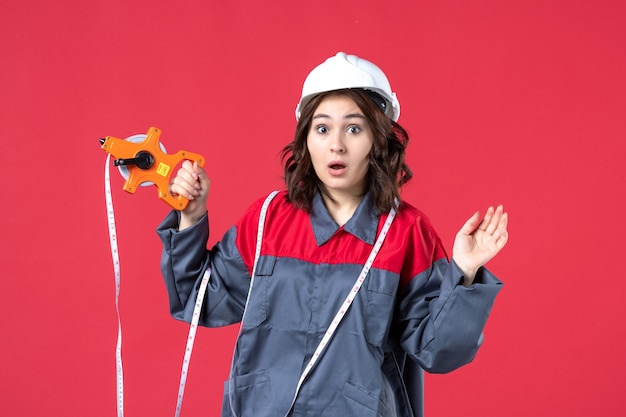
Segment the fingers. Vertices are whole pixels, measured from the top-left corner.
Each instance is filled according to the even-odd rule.
[[[186,160],[182,164],[175,177],[170,185],[170,193],[173,195],[181,195],[187,199],[192,200],[199,195],[204,185],[206,188],[208,185],[208,178],[202,168],[198,166],[197,162],[193,162]]]
[[[503,248],[506,244],[508,240],[508,232],[507,228],[508,222],[508,213],[504,212],[501,217],[499,221],[497,229],[494,233],[494,237],[496,240],[496,244],[499,249]]]
[[[492,223],[494,216],[494,210],[493,206],[490,206],[487,210],[478,228],[478,229],[482,231],[487,232]]]
[[[502,224],[506,230],[506,218],[503,207],[501,204],[495,210],[486,229],[486,232],[491,235],[494,235],[497,231],[501,231]],[[504,223],[502,222],[504,218]]]
[[[197,195],[197,190],[199,189],[198,176],[194,169],[193,164],[189,161],[184,161],[177,173],[170,186],[170,192],[174,195],[182,195],[188,199],[192,199],[194,195]]]
[[[487,233],[488,234],[493,235],[499,226],[504,213],[503,205],[499,205],[496,209],[491,205],[487,210],[487,211],[478,228],[478,229]]]
[[[504,241],[506,241],[507,236],[508,213],[504,212],[503,205],[499,205],[495,208],[490,205],[481,221],[479,212],[477,212],[465,223],[460,232],[467,234],[471,234],[475,232],[479,231],[491,236],[495,239],[497,239],[504,236]]]
[[[504,247],[508,240],[508,233],[507,229],[508,221],[508,213],[504,212],[503,205],[499,205],[494,211],[491,206],[490,209],[492,214],[489,217],[488,222],[486,222],[487,214],[483,220],[484,224],[484,233],[491,238],[495,245],[498,251],[503,247]],[[481,222],[481,228],[483,225]]]

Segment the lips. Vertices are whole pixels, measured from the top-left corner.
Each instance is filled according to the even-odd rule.
[[[341,175],[347,170],[347,167],[345,163],[341,161],[333,161],[328,164],[329,173],[334,176]]]

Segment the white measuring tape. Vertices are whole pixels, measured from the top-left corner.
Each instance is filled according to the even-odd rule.
[[[195,304],[186,345],[182,368],[176,407],[175,417],[179,417],[181,411],[183,398],[191,355],[192,351],[201,310],[205,292],[210,278],[210,268],[207,268],[203,276]]]
[[[117,413],[118,417],[123,417],[124,413],[123,376],[123,370],[121,353],[122,337],[121,323],[119,305],[120,283],[120,266],[116,232],[114,211],[112,201],[110,182],[110,172],[109,168],[110,162],[110,153],[107,157],[105,165],[105,195],[107,211],[110,244],[114,270],[115,280],[115,303],[118,325],[118,330],[116,348],[116,361]]]
[[[115,301],[118,325],[118,331],[116,347],[116,369],[117,417],[123,417],[124,413],[124,400],[123,369],[121,352],[122,342],[122,336],[120,312],[119,307],[119,299],[121,279],[120,266],[115,220],[110,182],[110,154],[106,158],[105,173],[105,195],[108,221],[110,245],[114,269],[116,294]],[[176,407],[175,416],[179,417],[180,415],[190,360],[202,305],[210,277],[210,269],[207,269],[203,276],[194,308],[184,355]]]
[[[334,318],[300,377],[296,389],[292,402],[285,416],[288,416],[295,403],[301,387],[329,343],[340,323],[343,319],[361,287],[388,233],[390,227],[396,215],[396,210],[392,208],[370,254],[355,283]],[[253,267],[253,271],[237,340],[239,339],[242,330],[249,299],[252,291],[256,269],[261,250],[265,218],[268,206],[277,193],[276,190],[268,196],[263,205],[261,212],[257,234],[257,242]],[[235,355],[233,352],[229,382],[229,405],[233,416],[237,417],[233,404],[233,378],[235,363],[234,359]]]

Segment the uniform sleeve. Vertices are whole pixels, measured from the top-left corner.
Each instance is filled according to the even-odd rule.
[[[205,270],[210,269],[211,273],[199,322],[200,326],[217,327],[239,322],[242,316],[250,280],[249,270],[243,261],[236,244],[237,227],[233,226],[211,250],[206,249],[209,232],[207,215],[195,225],[182,231],[178,231],[179,217],[178,213],[173,211],[169,214],[158,228],[157,233],[163,244],[161,268],[168,294],[171,314],[175,319],[191,322],[192,315],[200,284]]]
[[[467,287],[461,285],[464,277],[462,272],[454,262],[449,262],[438,237],[426,223],[418,226],[410,244],[409,264],[402,273],[405,275],[400,293],[397,316],[400,329],[400,343],[405,352],[424,369],[433,373],[446,373],[470,362],[475,356],[482,342],[482,333],[496,296],[503,285],[490,271],[483,267],[478,270],[473,286]]]

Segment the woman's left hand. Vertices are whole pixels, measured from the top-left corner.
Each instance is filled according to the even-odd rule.
[[[499,205],[496,209],[490,206],[481,222],[480,217],[480,212],[476,212],[463,226],[459,231],[456,236],[453,247],[453,254],[452,258],[462,271],[465,277],[464,285],[467,286],[471,285],[479,268],[485,264],[497,254],[505,245],[508,239],[507,225],[508,221],[508,213],[504,212],[503,206]]]

